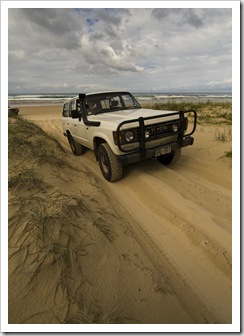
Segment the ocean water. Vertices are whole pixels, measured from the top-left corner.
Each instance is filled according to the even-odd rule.
[[[170,102],[209,102],[232,102],[232,93],[220,93],[216,92],[206,93],[195,92],[179,93],[175,93],[132,93],[140,103],[152,103],[159,102],[157,103]],[[79,94],[75,93],[69,93],[65,94],[10,94],[8,97],[8,104],[12,106],[31,105],[61,105],[67,100]]]

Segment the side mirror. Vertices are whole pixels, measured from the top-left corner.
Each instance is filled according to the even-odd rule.
[[[71,114],[72,119],[76,119],[80,117],[80,112],[79,114],[78,110],[73,110],[72,109]]]

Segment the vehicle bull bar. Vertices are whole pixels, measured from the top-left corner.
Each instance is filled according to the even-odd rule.
[[[189,109],[191,110],[179,111],[171,113],[163,114],[151,117],[140,117],[136,119],[124,121],[119,124],[116,130],[116,133],[117,145],[120,150],[121,151],[125,153],[138,152],[138,151],[143,153],[146,150],[145,145],[146,142],[150,141],[145,138],[145,129],[146,131],[145,121],[149,120],[158,119],[170,116],[179,115],[179,117],[176,121],[180,123],[180,127],[178,131],[174,133],[175,135],[179,134],[179,140],[181,141],[185,138],[190,136],[195,132],[197,123],[197,114],[195,110]],[[122,147],[131,143],[121,144],[120,134],[122,130],[122,126],[123,126],[127,124],[131,124],[133,123],[138,123],[138,126],[135,128],[139,128],[139,132],[140,136],[137,140],[139,144],[138,148],[134,148],[133,150],[124,148]],[[194,116],[193,126],[190,132],[186,134],[184,134],[184,130],[186,130],[182,127],[185,125],[185,114],[188,114],[193,112]],[[176,120],[171,120],[168,122],[173,122]],[[168,133],[165,137],[169,136]]]

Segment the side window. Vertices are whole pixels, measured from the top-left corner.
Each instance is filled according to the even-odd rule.
[[[75,100],[71,102],[71,110],[76,110],[76,101]]]
[[[69,117],[71,117],[71,112],[72,110],[76,110],[76,100],[72,100],[69,104]]]
[[[78,110],[76,111],[79,112],[79,116],[82,118],[83,118],[83,114],[84,110],[83,111],[83,106],[84,105],[80,104],[79,99],[78,101],[77,99],[73,101],[72,109],[74,110]]]
[[[69,103],[65,103],[63,107],[63,117],[68,117],[69,115]]]

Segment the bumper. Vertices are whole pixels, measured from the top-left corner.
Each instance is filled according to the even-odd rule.
[[[165,145],[152,148],[146,150],[141,152],[136,152],[128,154],[117,156],[120,161],[121,161],[123,165],[126,165],[138,162],[147,159],[156,157],[155,156],[155,151],[161,149],[166,148],[170,146],[171,147],[171,151],[174,151],[180,148],[188,146],[193,144],[194,140],[194,138],[190,136],[188,136],[181,141],[179,142],[172,142],[165,144]]]

